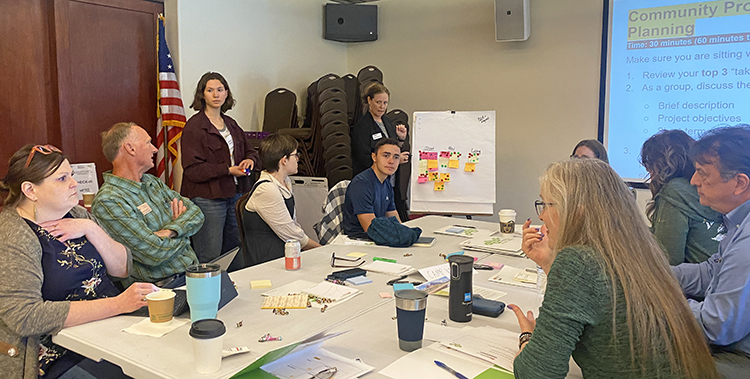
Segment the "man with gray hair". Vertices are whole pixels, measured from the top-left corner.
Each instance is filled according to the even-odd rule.
[[[700,197],[700,203],[723,214],[723,224],[718,231],[726,233],[716,237],[719,242],[718,252],[702,263],[684,263],[672,268],[681,286],[688,299],[688,303],[710,346],[718,370],[723,378],[747,378],[750,363],[750,281],[750,126],[742,124],[734,127],[717,128],[706,133],[690,150],[696,169],[690,183],[695,186]]]
[[[190,243],[190,237],[200,229],[204,221],[204,216],[198,207],[175,191],[167,187],[162,181],[146,172],[154,166],[153,157],[157,150],[151,142],[151,137],[144,129],[132,122],[124,122],[116,124],[102,134],[102,145],[104,154],[113,166],[113,170],[103,173],[104,183],[92,203],[92,212],[113,238],[129,248],[133,255],[132,279],[155,283],[184,272],[187,266],[199,263]]]

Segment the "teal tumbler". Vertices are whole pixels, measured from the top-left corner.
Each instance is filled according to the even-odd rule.
[[[214,264],[200,264],[187,267],[186,272],[187,299],[190,310],[190,317],[192,322],[204,319],[215,319],[217,315],[221,294],[221,266]]]

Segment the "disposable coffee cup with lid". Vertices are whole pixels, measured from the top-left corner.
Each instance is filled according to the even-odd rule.
[[[515,220],[517,214],[515,210],[511,209],[503,209],[499,211],[500,227],[500,232],[503,234],[513,234],[515,231]]]
[[[203,319],[198,321],[193,322],[189,333],[193,341],[193,346],[195,366],[197,371],[204,374],[216,372],[220,370],[221,366],[223,343],[223,338],[226,332],[226,328],[222,321],[215,319]]]

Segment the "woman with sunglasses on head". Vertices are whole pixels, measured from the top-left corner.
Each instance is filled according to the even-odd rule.
[[[551,165],[541,178],[541,199],[537,208],[545,227],[538,229],[530,227],[530,218],[524,225],[522,250],[547,273],[547,288],[538,318],[514,305],[509,305],[517,317],[522,333],[519,339],[519,352],[514,361],[515,378],[564,378],[567,374],[571,355],[581,369],[584,378],[680,378],[703,379],[718,378],[715,366],[704,337],[658,244],[643,221],[634,198],[620,177],[603,161],[596,159],[572,159]]]
[[[73,177],[70,163],[60,150],[50,145],[26,145],[11,157],[7,174],[2,181],[2,187],[9,192],[0,216],[0,342],[12,345],[18,356],[14,357],[0,354],[0,370],[6,378],[57,378],[87,378],[94,377],[76,365],[85,358],[53,344],[50,336],[59,332],[62,328],[81,324],[136,310],[146,305],[145,295],[159,289],[149,283],[135,283],[121,294],[111,281],[110,276],[124,278],[128,276],[132,259],[125,247],[112,239],[83,207],[78,206],[77,183]]]
[[[663,248],[671,265],[703,262],[718,251],[719,242],[722,237],[720,231],[724,230],[722,214],[706,206],[701,205],[697,189],[689,183],[695,171],[689,152],[695,141],[686,133],[680,130],[663,130],[648,139],[641,149],[641,162],[649,174],[649,186],[654,200],[648,204],[646,211],[651,224],[651,231]]]
[[[191,199],[201,210],[206,218],[202,227],[192,238],[193,247],[200,262],[206,263],[240,245],[239,231],[235,213],[235,205],[240,196],[252,187],[253,171],[260,171],[258,152],[251,146],[244,133],[235,120],[225,114],[236,102],[226,80],[221,74],[214,72],[207,72],[199,80],[191,107],[199,112],[187,121],[181,137],[182,155],[182,164],[184,171],[181,194]],[[243,268],[242,254],[238,254],[230,266],[230,271]]]
[[[273,134],[260,141],[260,158],[264,168],[259,179],[250,191],[244,212],[244,231],[247,236],[245,250],[245,261],[248,266],[255,265],[279,258],[284,256],[284,246],[286,241],[290,239],[299,241],[301,248],[305,250],[322,246],[314,240],[309,238],[296,220],[295,202],[289,175],[297,174],[299,158],[297,140],[287,135]]]

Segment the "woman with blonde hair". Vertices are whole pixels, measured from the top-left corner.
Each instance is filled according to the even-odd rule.
[[[567,374],[571,355],[580,367],[585,378],[718,378],[715,366],[702,332],[689,309],[665,256],[644,222],[633,197],[621,178],[603,161],[592,159],[574,159],[550,165],[541,179],[541,201],[536,202],[537,211],[545,225],[540,230],[530,227],[530,219],[524,224],[523,251],[548,274],[546,294],[537,320],[530,311],[526,314],[516,305],[509,306],[517,316],[522,332],[519,343],[520,350],[514,362],[514,373],[517,378],[564,378]]]

